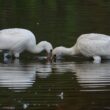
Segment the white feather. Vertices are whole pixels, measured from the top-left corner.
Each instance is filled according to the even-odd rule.
[[[110,36],[102,34],[92,33],[88,34],[84,34],[80,36],[79,37],[77,40],[75,45],[70,48],[62,47],[63,46],[57,47],[55,48],[52,53],[54,57],[55,54],[56,56],[56,57],[64,55],[76,55],[81,54],[87,57],[93,57],[94,61],[95,59],[97,63],[97,59],[100,63],[101,59],[101,57],[103,57],[110,58],[109,55],[110,57]]]
[[[47,52],[47,53],[51,53],[49,52],[53,49],[51,44],[49,42],[45,41],[43,41],[36,45],[36,40],[34,35],[31,31],[24,29],[16,28],[12,28],[10,29],[6,29],[0,30],[0,50],[8,50],[13,54],[14,54],[15,57],[19,57],[20,53],[24,51],[25,50],[26,50],[33,53],[39,53],[44,50],[48,51]]]

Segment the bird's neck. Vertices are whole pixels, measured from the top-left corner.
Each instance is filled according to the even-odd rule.
[[[75,55],[79,54],[78,48],[77,50],[76,48],[76,44],[75,46],[68,48],[65,47],[63,51],[63,54],[68,55],[72,55],[70,56]]]
[[[71,46],[72,50],[72,55],[76,55],[80,54],[79,48],[78,48],[76,44],[72,47]]]
[[[31,47],[33,48],[29,50],[33,53],[37,53],[37,54],[43,51],[44,50],[43,45],[42,45],[39,43],[33,47]]]
[[[65,46],[62,50],[63,55],[72,55],[72,48],[66,48]]]

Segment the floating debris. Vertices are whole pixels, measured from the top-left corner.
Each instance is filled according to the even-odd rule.
[[[62,92],[58,95],[61,99],[62,100],[64,99],[63,95],[64,97],[64,93]]]

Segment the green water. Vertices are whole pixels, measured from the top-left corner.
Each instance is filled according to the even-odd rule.
[[[16,0],[0,0],[0,29],[17,27],[21,28],[25,28],[30,30],[36,35],[37,39],[37,41],[46,40],[50,41],[53,45],[54,47],[59,45],[72,46],[75,42],[76,38],[80,35],[86,33],[96,32],[97,33],[110,34],[110,30],[109,32],[110,26],[109,20],[110,18],[110,1],[108,0],[68,0],[70,1],[64,0]]]
[[[109,110],[110,108],[110,61],[104,61],[100,64],[94,64],[90,61],[81,58],[79,59],[77,58],[67,59],[64,61],[53,62],[39,61],[34,58],[32,58],[32,54],[26,53],[24,52],[21,56],[20,60],[10,60],[7,62],[3,62],[2,55],[0,59],[0,110]],[[35,35],[38,42],[44,40],[50,41],[54,47],[61,45],[68,46],[66,47],[73,46],[78,36],[85,33],[91,33],[91,32],[107,34],[110,35],[110,21],[109,23],[110,15],[110,0],[0,0],[0,29],[9,28],[13,28],[15,27],[28,29],[32,31]]]
[[[7,64],[0,63],[0,109],[7,110],[60,110],[108,110],[110,107],[110,75],[110,62],[105,62],[101,64],[92,64],[94,63],[88,61],[84,62],[54,62],[50,63],[33,62],[26,63],[26,64],[17,60],[14,61]]]

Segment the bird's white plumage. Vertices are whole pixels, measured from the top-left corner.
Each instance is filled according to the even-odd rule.
[[[19,29],[15,28],[13,29],[4,29],[0,31],[0,49],[7,49],[11,50],[22,51],[22,49],[26,48],[27,43],[29,45],[35,45],[36,43],[36,41],[33,33],[25,29]]]
[[[83,54],[85,56],[91,56],[89,57],[94,56],[103,56],[110,55],[110,36],[105,35],[101,34],[97,34],[91,33],[93,34],[85,34],[80,36],[77,41],[76,44],[81,54]]]
[[[48,54],[50,51],[51,49],[52,51],[52,47],[51,43],[47,42],[48,41],[43,41],[36,45],[36,40],[34,34],[30,31],[25,29],[17,28],[12,28],[10,29],[6,29],[0,30],[0,49],[2,50],[6,50],[4,49],[8,50],[16,56],[14,57],[19,57],[19,55],[22,51],[26,50],[31,52],[34,53],[39,53],[44,50],[46,50]]]
[[[62,47],[63,46],[57,47],[54,49],[52,54],[57,56],[62,55],[74,55],[81,54],[87,57],[93,57],[95,61],[96,60],[100,60],[102,56],[103,57],[110,58],[109,55],[110,57],[110,36],[102,34],[92,33],[88,34],[84,34],[80,36],[79,37],[77,40],[75,45],[70,48]]]

